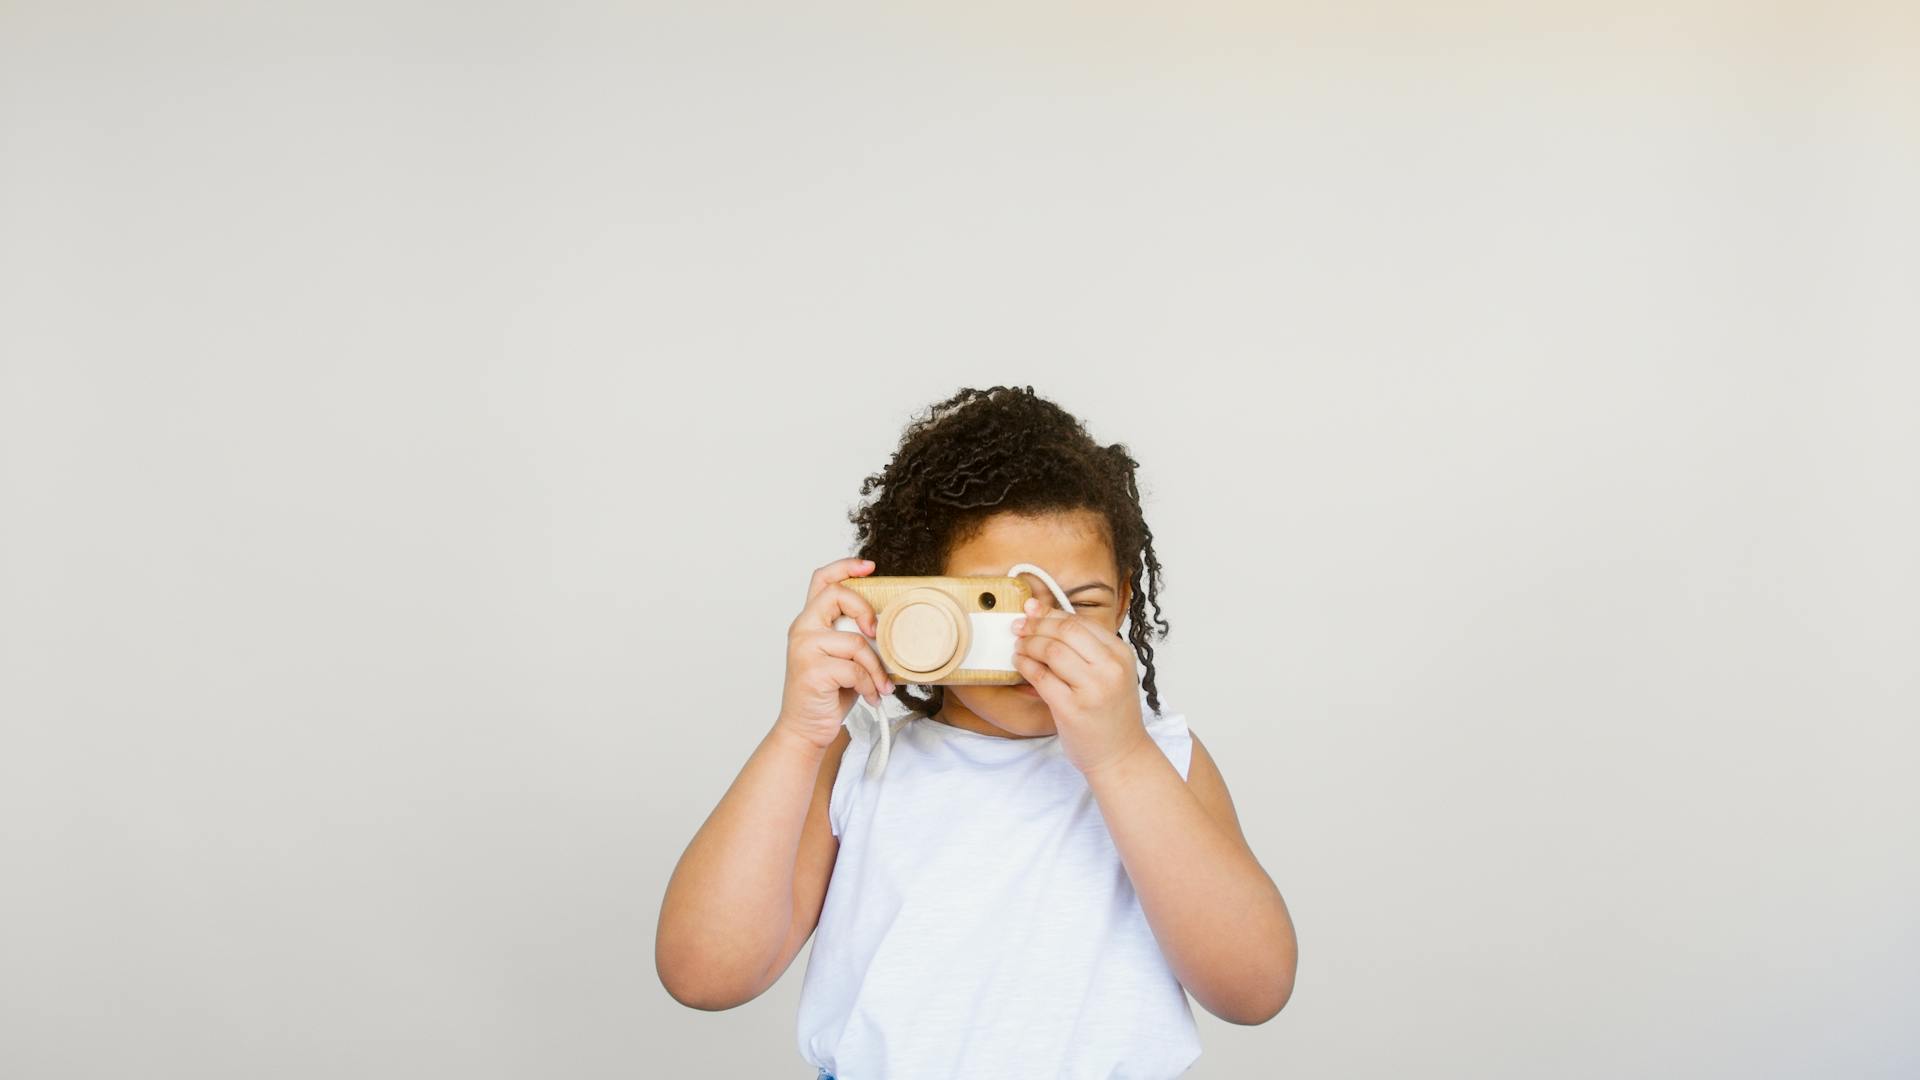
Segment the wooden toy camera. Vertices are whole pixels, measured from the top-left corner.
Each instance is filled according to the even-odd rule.
[[[862,596],[876,611],[877,636],[865,640],[877,653],[888,676],[896,683],[927,685],[1012,685],[1026,682],[1012,664],[1014,637],[1010,623],[1020,616],[1033,590],[1019,577],[882,576],[845,579],[840,583]],[[835,621],[834,628],[864,634],[853,618],[843,615]]]

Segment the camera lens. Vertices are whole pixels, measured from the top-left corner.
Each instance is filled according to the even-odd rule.
[[[979,603],[982,610],[995,608],[996,603],[996,598],[994,593],[990,592],[983,592],[979,597]]]

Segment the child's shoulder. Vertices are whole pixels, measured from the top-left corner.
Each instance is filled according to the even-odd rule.
[[[1187,776],[1191,759],[1192,738],[1185,714],[1175,706],[1169,703],[1164,693],[1155,693],[1160,700],[1160,707],[1157,711],[1147,702],[1144,687],[1141,691],[1141,712],[1145,728],[1150,736],[1163,751],[1184,780]]]

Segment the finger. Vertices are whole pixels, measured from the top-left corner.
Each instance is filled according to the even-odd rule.
[[[809,635],[809,642],[824,653],[856,662],[868,670],[875,685],[885,692],[891,692],[893,686],[882,661],[866,639],[849,631],[830,630],[815,632]]]
[[[1056,677],[1074,689],[1078,689],[1093,682],[1093,667],[1070,646],[1056,638],[1041,636],[1036,637],[1022,636],[1015,640],[1014,654],[1017,659],[1023,657],[1040,662]]]
[[[1040,617],[1026,616],[1019,628],[1015,630],[1016,640],[1039,637],[1054,638],[1069,646],[1086,661],[1092,664],[1115,658],[1115,648],[1119,639],[1105,633],[1085,616],[1048,613]]]
[[[809,604],[828,586],[851,577],[866,575],[873,572],[874,566],[871,561],[855,557],[850,557],[831,562],[817,569],[810,578],[807,600]]]
[[[1051,671],[1046,664],[1016,652],[1013,661],[1016,668],[1050,706],[1060,704],[1066,695],[1071,693],[1072,688]]]
[[[836,582],[825,585],[809,602],[798,619],[805,626],[832,628],[835,621],[843,614],[852,618],[869,637],[877,636],[877,616],[871,604],[859,594],[845,585]]]
[[[867,668],[852,660],[835,660],[827,666],[834,674],[838,685],[853,689],[872,704],[877,704],[881,695]]]

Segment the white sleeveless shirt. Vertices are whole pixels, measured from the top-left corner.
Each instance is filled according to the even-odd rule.
[[[829,815],[840,846],[809,955],[799,1006],[798,1044],[807,1063],[839,1080],[932,1080],[987,1077],[1003,1080],[1165,1080],[1185,1072],[1202,1051],[1188,997],[1159,948],[1085,777],[1065,758],[1057,735],[1025,739],[989,736],[914,715],[896,733],[883,772],[865,776],[873,729],[856,723],[833,784]],[[1183,713],[1154,714],[1140,691],[1146,731],[1185,779],[1192,745]]]

